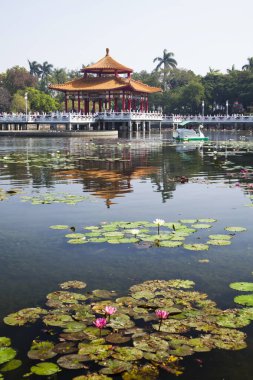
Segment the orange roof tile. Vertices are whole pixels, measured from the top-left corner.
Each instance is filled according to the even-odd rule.
[[[98,91],[121,90],[127,90],[139,92],[149,93],[162,92],[161,88],[149,86],[141,82],[135,80],[131,78],[113,77],[89,77],[77,79],[67,82],[63,84],[53,84],[49,85],[49,88],[54,90],[61,91]]]
[[[97,72],[108,73],[112,73],[116,71],[120,73],[129,73],[133,72],[133,70],[121,64],[112,58],[109,54],[109,50],[107,47],[106,51],[106,55],[96,63],[86,67],[81,70],[81,71],[86,72]]]

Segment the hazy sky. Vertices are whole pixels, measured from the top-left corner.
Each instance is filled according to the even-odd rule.
[[[247,58],[253,56],[253,29],[252,25],[253,13],[253,0],[113,0],[0,0],[0,73],[15,65],[28,67],[28,60],[42,62],[47,61],[58,68],[63,67],[70,69],[80,69],[82,65],[97,61],[104,56],[106,47],[110,47],[110,53],[113,58],[136,71],[144,70],[151,71],[155,66],[153,60],[156,56],[161,56],[164,49],[174,53],[179,67],[193,70],[195,73],[203,75],[211,68],[220,70],[224,72],[234,64],[239,69],[247,62]]]

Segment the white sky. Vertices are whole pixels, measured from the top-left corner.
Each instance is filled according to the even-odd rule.
[[[105,49],[109,46],[111,56],[121,63],[138,71],[145,69],[150,72],[155,66],[153,59],[158,56],[162,56],[163,49],[174,53],[179,67],[193,70],[197,74],[205,75],[209,68],[218,69],[224,72],[234,64],[239,70],[247,62],[247,58],[253,56],[252,40],[253,36],[253,0],[108,0],[0,0],[0,73],[15,65],[28,67],[27,59],[41,63],[47,61],[58,68],[63,67],[70,69],[80,69],[82,65],[97,61],[105,55]]]

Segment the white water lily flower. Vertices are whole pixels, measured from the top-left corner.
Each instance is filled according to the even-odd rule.
[[[164,223],[166,222],[162,219],[156,219],[152,222],[155,224],[159,226],[166,224]]]
[[[133,229],[129,232],[131,232],[131,234],[136,235],[141,231],[138,229]]]

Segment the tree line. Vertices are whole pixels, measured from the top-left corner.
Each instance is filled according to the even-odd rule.
[[[164,49],[161,56],[153,59],[155,66],[151,73],[144,70],[133,74],[133,79],[139,80],[151,86],[161,87],[164,92],[153,94],[149,97],[149,108],[154,110],[161,106],[165,114],[198,114],[202,112],[202,103],[204,100],[204,108],[205,114],[225,114],[228,105],[228,113],[253,113],[253,57],[247,58],[247,63],[237,70],[233,64],[224,74],[210,67],[208,73],[203,76],[195,74],[192,70],[179,68],[173,53]],[[68,70],[64,68],[56,68],[46,61],[41,64],[36,61],[28,61],[28,69],[23,67],[15,66],[0,74],[0,112],[25,112],[25,93],[28,93],[28,106],[31,111],[48,112],[64,109],[64,101],[62,93],[52,91],[48,89],[49,83],[63,83],[83,75],[77,70]]]

